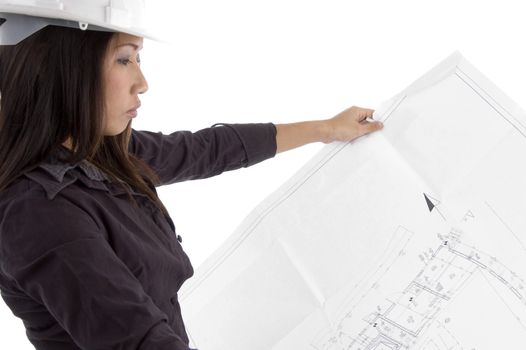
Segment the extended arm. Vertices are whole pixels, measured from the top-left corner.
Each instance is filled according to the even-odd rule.
[[[161,179],[161,184],[169,184],[174,182],[208,177],[216,175],[222,172],[252,165],[271,157],[276,153],[288,150],[313,142],[349,141],[368,133],[381,129],[382,124],[378,122],[370,122],[365,119],[372,117],[372,110],[356,107],[351,107],[330,119],[287,124],[274,125],[269,123],[265,124],[226,124],[222,127],[215,127],[204,129],[194,133],[187,131],[178,131],[168,135],[145,131],[133,131],[130,146],[130,152],[148,163],[159,175]]]
[[[293,123],[289,124],[280,124],[276,125],[277,133],[276,137],[277,147],[277,153],[286,151],[313,142],[320,142],[329,143],[335,141],[350,141],[361,136],[381,129],[384,125],[380,122],[373,122],[367,121],[367,118],[372,118],[373,110],[357,107],[350,107],[337,115],[331,119]]]
[[[130,153],[142,159],[157,172],[161,180],[161,184],[166,184],[193,179],[199,179],[217,175],[223,172],[253,165],[261,161],[274,156],[276,151],[276,130],[273,124],[268,123],[264,124],[218,124],[214,127],[204,129],[194,133],[187,131],[177,131],[168,135],[146,131],[139,131],[133,130],[130,145]]]

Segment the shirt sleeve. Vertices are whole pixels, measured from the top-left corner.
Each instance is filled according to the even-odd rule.
[[[265,124],[217,124],[210,128],[204,129],[194,133],[187,131],[178,131],[167,135],[146,131],[140,131],[132,130],[129,151],[146,162],[159,176],[163,185],[185,180],[198,179],[214,176],[223,172],[253,165],[266,159],[273,157],[276,153],[276,127],[271,123]]]
[[[57,197],[51,202],[43,196],[23,194],[13,201],[0,222],[0,253],[2,257],[2,272],[30,297],[44,306],[81,349],[131,349],[188,350],[186,343],[177,336],[167,322],[167,317],[144,291],[141,284],[118,257],[105,239],[104,234],[91,217],[76,205],[61,197]]]

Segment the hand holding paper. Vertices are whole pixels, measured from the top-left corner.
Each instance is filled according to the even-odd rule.
[[[311,121],[287,124],[277,124],[277,153],[285,151],[313,142],[319,142],[330,143],[336,141],[340,141],[347,142],[369,133],[379,130],[383,127],[383,123],[371,121],[373,110],[354,106],[343,111],[331,119],[315,121]]]

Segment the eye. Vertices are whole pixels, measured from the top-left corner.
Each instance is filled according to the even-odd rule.
[[[125,66],[132,62],[133,61],[129,58],[121,58],[116,61],[120,64]],[[136,62],[139,66],[141,62],[140,55],[137,54],[136,58]]]
[[[128,58],[121,58],[116,61],[120,64],[125,66],[129,64],[132,61]]]

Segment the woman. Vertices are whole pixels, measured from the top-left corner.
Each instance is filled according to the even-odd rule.
[[[178,240],[170,216],[157,196],[155,187],[173,182],[212,176],[221,172],[251,165],[273,156],[277,153],[312,142],[348,141],[381,128],[381,123],[366,121],[372,114],[372,110],[353,107],[328,120],[279,125],[267,124],[220,125],[194,133],[178,132],[167,135],[132,130],[131,125],[140,105],[139,95],[147,91],[148,86],[140,68],[141,37],[121,32],[82,30],[58,26],[47,26],[14,45],[0,47],[0,285],[3,299],[17,317],[23,320],[29,340],[39,350],[56,349],[188,349],[188,341],[177,298],[177,292],[185,280],[192,276],[192,267]]]

